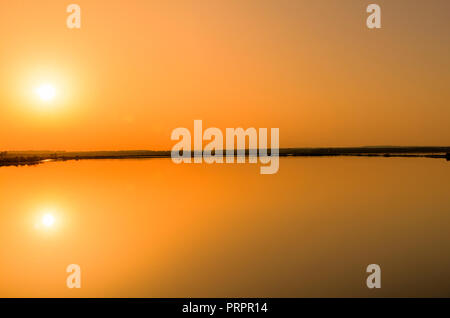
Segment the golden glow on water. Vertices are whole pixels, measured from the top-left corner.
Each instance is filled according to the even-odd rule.
[[[0,167],[0,297],[223,297],[370,296],[370,291],[365,287],[366,265],[373,263],[380,264],[383,269],[383,287],[379,292],[380,296],[447,296],[450,261],[450,243],[448,239],[450,216],[449,210],[450,166],[445,160],[382,158],[281,158],[279,174],[262,176],[257,165],[175,165],[168,159],[142,160],[114,160],[51,162],[34,167]],[[82,272],[82,289],[66,288],[66,267],[70,264],[80,264]],[[421,277],[410,278],[419,272]]]
[[[58,226],[58,222],[57,222],[55,210],[50,208],[46,208],[39,212],[35,225],[35,228],[40,230],[44,229],[45,230],[50,229],[54,229]]]

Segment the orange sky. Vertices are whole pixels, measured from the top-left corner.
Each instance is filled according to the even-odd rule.
[[[449,57],[450,41],[450,2],[446,0],[423,1],[399,0],[394,1],[274,0],[169,0],[165,1],[137,0],[79,0],[73,1],[28,0],[0,2],[0,150],[77,150],[170,149],[174,143],[170,138],[171,131],[178,127],[193,128],[193,119],[202,119],[205,127],[279,127],[281,147],[385,145],[450,145],[450,64]],[[366,6],[373,1],[382,7],[382,30],[370,30],[365,27]],[[78,3],[82,10],[82,30],[69,30],[66,26],[66,5]],[[50,82],[57,88],[57,98],[49,105],[44,105],[33,93],[34,86]]]

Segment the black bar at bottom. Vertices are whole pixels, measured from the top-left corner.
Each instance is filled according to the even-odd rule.
[[[376,314],[384,315],[396,313],[404,315],[411,312],[429,315],[434,312],[447,313],[450,307],[450,298],[320,298],[188,298],[138,298],[98,299],[89,298],[77,299],[56,299],[45,298],[41,299],[0,299],[0,308],[12,307],[15,312],[23,310],[39,313],[59,313],[61,317],[68,313],[77,313],[81,315],[95,312],[103,314],[109,313],[136,314],[143,317],[150,317],[157,314],[174,314],[182,316],[195,314],[199,316],[221,317],[233,315],[245,315],[250,314],[263,317],[268,316],[286,314],[298,316],[306,316],[310,313],[332,315],[339,314],[354,314],[360,317]]]

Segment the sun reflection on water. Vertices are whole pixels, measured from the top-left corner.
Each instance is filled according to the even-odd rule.
[[[48,209],[44,209],[39,212],[35,223],[35,228],[38,229],[47,229],[47,230],[55,228],[58,224],[57,211],[54,209],[50,209],[46,208]]]

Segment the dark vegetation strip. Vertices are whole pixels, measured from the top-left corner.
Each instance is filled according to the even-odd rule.
[[[46,151],[0,152],[0,166],[12,166],[35,165],[43,162],[47,160],[63,160],[108,159],[128,159],[151,158],[171,158],[171,151],[156,151],[138,150],[136,151],[104,151],[82,152],[56,152]],[[279,149],[279,157],[300,156],[358,156],[381,157],[414,157],[443,158],[450,161],[450,147],[350,147],[340,148],[285,148]],[[250,152],[247,148],[244,155],[248,156]],[[266,153],[271,154],[271,150],[269,148]],[[238,155],[237,149],[234,156]],[[194,152],[189,154],[193,156]]]

